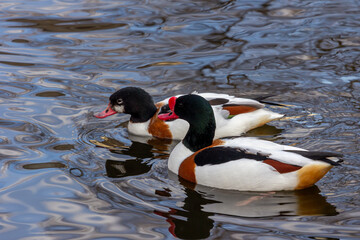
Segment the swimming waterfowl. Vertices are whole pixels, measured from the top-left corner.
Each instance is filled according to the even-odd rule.
[[[108,107],[103,111],[94,116],[98,118],[104,118],[117,113],[121,113],[130,114],[130,120],[128,124],[128,131],[132,134],[142,136],[152,136],[160,138],[173,139],[179,140],[183,139],[189,127],[188,123],[180,118],[173,121],[165,121],[158,119],[157,115],[160,113],[168,112],[168,98],[155,104],[152,98],[147,92],[140,88],[136,87],[126,87],[117,91],[110,96]],[[263,125],[275,119],[279,119],[284,116],[266,109],[263,104],[255,100],[244,98],[239,98],[225,94],[209,93],[192,93],[204,97],[211,105],[214,112],[216,124],[215,138],[220,138],[230,136],[238,136],[252,129]]]
[[[340,154],[324,152],[315,152],[296,147],[283,145],[255,138],[240,137],[229,139],[214,139],[216,126],[214,114],[210,105],[205,99],[197,95],[186,95],[179,97],[172,97],[169,101],[169,106],[172,112],[158,115],[159,119],[166,120],[182,118],[191,124],[185,137],[171,152],[168,162],[168,169],[188,181],[202,185],[223,189],[228,189],[244,191],[271,191],[304,189],[313,185],[319,180],[334,166],[340,165]]]

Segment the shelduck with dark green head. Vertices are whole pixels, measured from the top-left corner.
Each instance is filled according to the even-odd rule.
[[[172,112],[159,115],[160,119],[167,120],[180,118],[186,120],[190,125],[185,137],[171,152],[168,163],[168,169],[181,177],[191,182],[216,188],[246,191],[271,191],[303,189],[312,186],[319,180],[334,166],[339,165],[340,155],[327,152],[315,152],[295,147],[283,145],[255,138],[240,137],[229,139],[220,139],[214,140],[216,123],[213,111],[209,103],[203,97],[191,94],[182,96],[178,98],[172,97],[169,101],[169,105]]]

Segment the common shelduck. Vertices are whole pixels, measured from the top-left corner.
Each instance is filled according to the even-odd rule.
[[[271,191],[303,189],[311,186],[324,176],[333,166],[338,165],[340,155],[326,152],[314,152],[295,147],[282,145],[276,143],[255,138],[239,137],[231,139],[214,139],[216,123],[211,106],[205,99],[197,95],[185,95],[177,98],[173,97],[169,99],[169,106],[172,112],[157,116],[163,120],[176,119],[180,118],[189,122],[190,127],[183,140],[171,152],[168,163],[169,170],[191,182],[216,188],[246,191]]]
[[[142,136],[154,136],[159,138],[176,139],[180,140],[183,139],[189,127],[188,123],[180,118],[173,121],[162,121],[156,116],[160,113],[168,111],[168,98],[155,104],[152,98],[147,92],[140,88],[134,87],[126,87],[117,91],[110,96],[108,106],[103,112],[94,115],[98,118],[104,118],[117,113],[123,113],[131,115],[128,125],[128,131],[132,134]],[[231,136],[238,136],[252,129],[263,125],[273,120],[283,117],[283,115],[264,109],[264,104],[252,99],[239,98],[225,94],[207,93],[192,93],[204,97],[212,106],[215,116],[216,123],[215,138],[219,138]]]

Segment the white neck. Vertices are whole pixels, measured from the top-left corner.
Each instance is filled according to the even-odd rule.
[[[172,151],[169,158],[168,162],[168,166],[169,170],[176,174],[178,174],[179,168],[184,159],[185,159],[194,153],[186,147],[185,148],[184,144],[181,142],[176,145],[176,146]]]
[[[148,132],[148,128],[149,126],[150,120],[148,120],[148,121],[140,123],[134,123],[130,121],[129,121],[128,125],[128,129],[129,133],[140,136],[150,136],[152,135]]]

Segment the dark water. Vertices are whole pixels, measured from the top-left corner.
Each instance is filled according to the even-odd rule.
[[[41,0],[1,0],[0,52],[0,239],[170,239],[176,236],[180,238],[240,239],[360,239],[360,129],[360,2],[355,0],[313,1],[192,1]],[[138,86],[147,90],[157,101],[178,93],[213,91],[249,97],[271,95],[270,101],[282,103],[285,107],[272,107],[274,111],[286,114],[286,118],[253,131],[249,135],[315,150],[334,151],[344,153],[344,164],[330,172],[314,187],[303,191],[251,193],[215,190],[198,186],[194,189],[168,173],[166,164],[170,146],[168,141],[150,140],[128,136],[125,126],[129,116],[119,115],[104,119],[95,119],[92,115],[106,106],[108,97],[114,90],[127,86]]]

